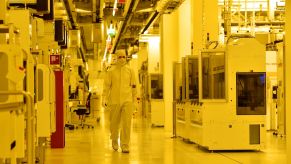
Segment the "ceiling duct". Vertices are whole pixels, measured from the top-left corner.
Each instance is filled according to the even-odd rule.
[[[77,29],[77,26],[76,19],[73,15],[72,13],[73,13],[72,9],[73,9],[72,5],[69,0],[63,0],[65,6],[69,19],[72,29]]]
[[[152,13],[148,19],[146,24],[143,29],[142,28],[141,34],[144,34],[154,21],[162,14],[169,14],[171,13],[181,5],[184,1],[185,0],[161,0],[159,1],[158,1],[154,12]]]
[[[115,52],[117,48],[118,42],[120,41],[121,35],[125,29],[126,26],[131,15],[132,10],[134,5],[134,0],[129,0],[131,1],[128,1],[125,7],[123,15],[124,17],[124,21],[121,21],[118,29],[117,34],[115,37],[115,40],[114,40],[112,48],[111,53],[115,53]]]
[[[114,53],[117,48],[120,48],[133,43],[138,39],[138,35],[143,34],[147,31],[150,26],[158,19],[161,14],[169,14],[179,7],[185,0],[159,0],[161,1],[155,0],[150,1],[140,0],[129,0],[126,5],[124,9],[124,15],[123,13],[124,20],[120,22],[119,27],[112,45],[111,53]]]
[[[184,1],[185,0],[161,0],[157,2],[157,6],[156,8],[157,12],[161,13],[162,14],[169,14],[171,13],[181,5]]]
[[[160,14],[160,13],[156,11],[152,13],[148,19],[146,24],[142,30],[141,33],[142,34],[146,33],[144,32],[147,31],[147,30],[154,21]]]

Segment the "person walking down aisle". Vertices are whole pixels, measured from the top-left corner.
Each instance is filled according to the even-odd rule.
[[[128,66],[126,59],[126,55],[125,50],[117,50],[115,54],[117,57],[117,61],[116,65],[111,68],[107,73],[104,80],[104,86],[102,98],[102,104],[104,108],[109,108],[110,112],[110,128],[112,144],[112,148],[117,151],[119,147],[118,143],[119,135],[120,132],[120,145],[123,153],[129,153],[129,145],[131,129],[131,123],[133,111],[133,106],[135,99],[137,91],[136,90],[136,82],[133,70]]]

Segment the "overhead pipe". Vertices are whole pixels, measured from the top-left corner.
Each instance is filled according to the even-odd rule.
[[[77,26],[72,14],[72,13],[69,2],[68,0],[63,0],[65,7],[69,18],[70,24],[71,22],[72,29],[77,29]]]
[[[126,8],[125,8],[123,16],[125,17],[124,21],[121,21],[120,27],[121,26],[120,28],[119,28],[112,47],[111,53],[115,53],[115,52],[117,48],[118,42],[120,41],[121,35],[125,29],[126,26],[129,21],[128,21],[131,14],[132,14],[132,10],[135,3],[135,1],[133,0],[128,0],[130,1],[128,7],[126,5]]]
[[[155,10],[150,16],[148,19],[146,24],[144,28],[142,29],[141,34],[144,34],[154,21],[157,18],[162,14],[169,14],[179,7],[184,1],[185,0],[160,0],[157,4]]]
[[[150,16],[148,19],[146,24],[144,28],[142,29],[141,34],[144,34],[146,32],[144,31],[148,31],[147,30],[154,21],[154,20],[160,16],[160,13],[158,11],[154,11]]]
[[[133,5],[132,12],[136,12],[135,11],[138,5],[140,0],[135,0],[134,7]]]
[[[145,34],[144,33],[150,26],[154,21],[154,20],[160,16],[160,14],[173,12],[184,0],[161,0],[157,5],[156,9],[151,15],[148,19],[146,24],[142,31],[141,29],[141,34]],[[129,6],[125,8],[124,13],[125,19],[122,23],[122,27],[118,31],[116,38],[113,44],[112,51],[112,53],[114,53],[117,47],[118,43],[125,28],[126,27],[130,17],[135,10],[139,2],[139,0],[133,1],[135,0],[131,0]]]
[[[97,2],[96,1],[98,0],[92,0],[92,22],[95,22],[96,20],[96,16],[97,12],[96,14],[97,8]]]

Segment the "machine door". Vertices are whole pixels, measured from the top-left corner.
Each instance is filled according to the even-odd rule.
[[[246,73],[237,73],[236,76],[236,92],[237,94],[236,99],[237,103],[236,104],[237,106],[236,111],[237,115],[266,115],[266,74],[263,72],[250,72]]]

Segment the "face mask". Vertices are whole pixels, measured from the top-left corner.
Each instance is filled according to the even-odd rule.
[[[126,60],[125,57],[122,56],[118,58],[118,61],[117,59],[118,64],[122,65],[126,64]]]

